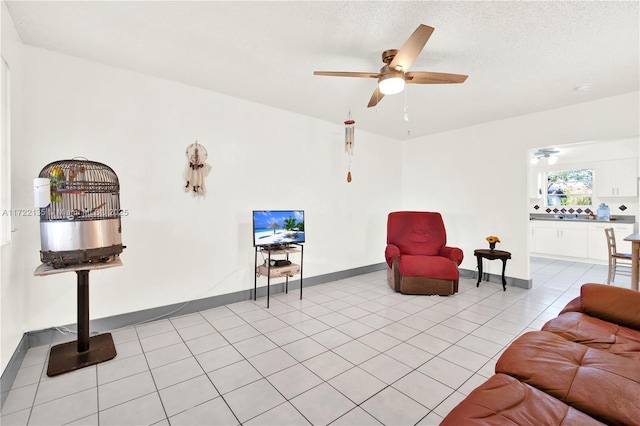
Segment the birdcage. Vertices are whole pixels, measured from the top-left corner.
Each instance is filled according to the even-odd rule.
[[[56,268],[85,263],[106,262],[111,261],[122,252],[121,225],[122,211],[120,207],[118,178],[114,171],[107,165],[83,159],[73,159],[53,162],[44,167],[38,177],[49,179],[49,205],[40,209],[41,261]]]

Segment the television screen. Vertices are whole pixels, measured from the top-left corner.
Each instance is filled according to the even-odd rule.
[[[304,222],[304,210],[261,210],[259,211],[253,211],[253,222],[254,246],[275,246],[293,243],[301,243],[305,242]]]

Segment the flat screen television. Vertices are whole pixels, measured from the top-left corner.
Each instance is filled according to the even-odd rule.
[[[280,246],[295,243],[305,243],[304,210],[253,210],[253,230],[254,246]]]

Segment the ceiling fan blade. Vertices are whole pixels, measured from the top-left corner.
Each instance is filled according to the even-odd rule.
[[[446,73],[428,72],[409,72],[405,74],[405,82],[408,84],[444,84],[463,83],[467,79],[468,75]]]
[[[376,89],[373,94],[371,98],[367,107],[369,108],[377,105],[377,103],[384,97],[384,93],[380,92],[379,87],[376,87]]]
[[[414,32],[404,44],[389,65],[390,69],[397,69],[398,65],[402,71],[406,72],[411,65],[422,50],[433,32],[435,28],[420,24]]]
[[[344,72],[322,71],[314,71],[314,75],[325,76],[351,77],[370,78],[378,78],[380,74],[378,73],[356,72]]]

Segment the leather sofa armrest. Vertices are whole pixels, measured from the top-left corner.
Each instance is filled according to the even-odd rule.
[[[463,252],[460,248],[454,247],[444,246],[439,250],[439,255],[451,259],[458,267],[462,263],[464,256]]]
[[[578,296],[570,301],[562,310],[558,315],[560,315],[567,312],[576,312],[583,313],[583,310],[582,310],[580,297]]]
[[[580,301],[583,312],[591,316],[610,322],[637,330],[640,330],[640,292],[628,289],[601,284],[595,284],[589,283],[581,286],[581,292]]]
[[[393,244],[388,244],[386,247],[385,251],[385,255],[386,261],[389,267],[392,267],[393,261],[396,258],[400,256],[400,251],[399,247]]]

